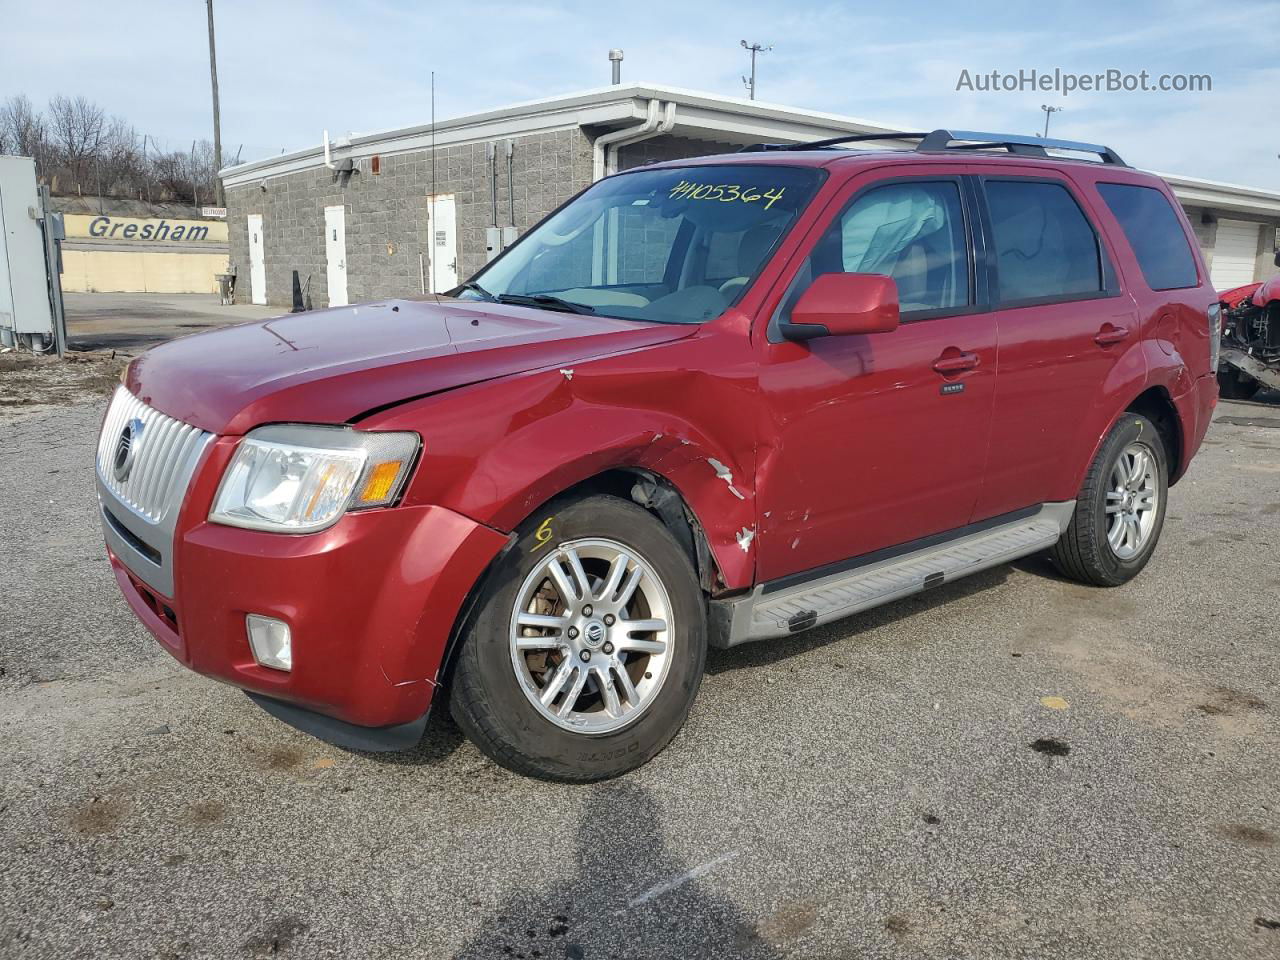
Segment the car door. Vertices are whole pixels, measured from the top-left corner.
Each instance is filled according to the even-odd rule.
[[[1071,499],[1080,469],[1079,428],[1092,408],[1103,396],[1105,381],[1139,335],[1139,319],[1133,299],[1122,292],[1113,266],[1114,258],[1087,202],[1066,176],[1037,170],[1022,176],[996,171],[976,179],[985,228],[989,231],[990,286],[999,336],[999,378],[993,406],[990,461],[975,519],[991,518],[1044,502]]]
[[[851,179],[812,230],[794,273],[783,277],[775,300],[766,300],[771,323],[761,339],[762,448],[757,493],[761,514],[757,577],[765,581],[820,568],[966,525],[982,487],[996,369],[996,327],[986,307],[985,278],[975,270],[976,223],[968,184],[958,169],[932,166],[916,175],[891,177],[870,173]],[[777,328],[814,276],[841,271],[888,274],[898,283],[902,323],[894,332],[787,342]]]

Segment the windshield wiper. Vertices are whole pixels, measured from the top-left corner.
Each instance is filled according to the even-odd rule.
[[[478,294],[484,299],[488,301],[494,301],[496,297],[479,284],[473,281],[468,281],[458,286],[458,290],[466,290],[474,292]]]
[[[596,309],[590,306],[547,294],[524,295],[516,294],[500,294],[492,298],[498,302],[516,305],[529,306],[578,314],[586,314],[593,315],[597,313]]]

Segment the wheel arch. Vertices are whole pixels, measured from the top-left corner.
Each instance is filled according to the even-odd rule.
[[[668,530],[690,559],[704,593],[710,595],[724,590],[724,580],[705,530],[689,500],[671,479],[653,470],[635,464],[607,468],[565,487],[528,510],[519,523],[524,523],[544,510],[553,501],[565,498],[604,494],[635,503],[652,513]]]
[[[1175,485],[1185,471],[1184,440],[1182,422],[1172,397],[1164,386],[1152,386],[1141,393],[1125,408],[1125,412],[1138,414],[1150,420],[1156,428],[1165,447],[1169,472],[1169,486]]]
[[[526,523],[557,500],[603,494],[637,504],[652,514],[662,523],[689,558],[704,596],[709,598],[724,590],[724,580],[705,530],[687,499],[669,478],[640,466],[629,465],[612,467],[580,480],[548,497],[531,508],[516,526]],[[517,539],[513,533],[506,547],[495,556],[469,591],[455,618],[437,674],[437,684],[447,688],[461,643],[463,630],[483,594],[491,572],[516,545]]]

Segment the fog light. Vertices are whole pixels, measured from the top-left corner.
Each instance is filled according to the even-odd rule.
[[[284,671],[290,671],[292,666],[291,645],[291,635],[289,625],[281,620],[249,613],[246,617],[246,629],[254,658],[261,666]]]

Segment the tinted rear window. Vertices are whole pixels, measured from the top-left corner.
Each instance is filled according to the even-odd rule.
[[[987,180],[985,186],[997,253],[1000,300],[1005,303],[1032,300],[1071,299],[1100,294],[1105,288],[1102,254],[1094,231],[1070,192],[1062,185],[1035,181],[1009,181]]]
[[[1198,278],[1193,254],[1183,228],[1165,195],[1155,188],[1127,184],[1099,183],[1098,190],[1119,223],[1137,259],[1148,286],[1154,291],[1198,286]]]

